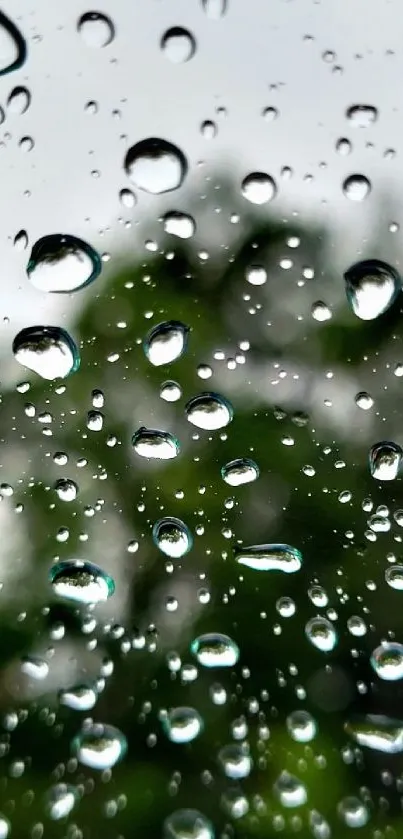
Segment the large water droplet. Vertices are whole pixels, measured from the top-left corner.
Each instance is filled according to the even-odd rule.
[[[74,341],[67,331],[59,327],[47,326],[34,326],[23,329],[18,333],[13,342],[13,352],[16,359],[20,364],[35,372],[48,381],[60,378],[64,378],[78,369],[80,364],[80,357],[78,349]]]
[[[163,218],[164,232],[182,239],[186,239],[190,238],[194,235],[196,228],[196,224],[194,218],[187,214],[176,211],[169,211]]]
[[[172,558],[178,559],[182,557],[189,551],[192,546],[193,541],[191,533],[186,524],[178,518],[170,517],[165,517],[154,524],[152,533],[155,544],[163,553]]]
[[[168,460],[176,457],[180,451],[180,446],[178,440],[171,434],[165,431],[140,427],[134,434],[132,438],[132,444],[137,454],[150,459]]]
[[[382,441],[372,446],[369,456],[369,463],[371,475],[377,480],[384,481],[390,481],[396,479],[399,469],[403,452],[400,446],[394,442]]]
[[[270,571],[275,570],[282,571],[286,573],[293,573],[297,571],[301,568],[302,560],[302,555],[299,550],[291,546],[279,543],[281,544],[266,544],[235,548],[234,552],[236,563],[258,571]]]
[[[403,645],[396,642],[385,642],[376,648],[373,652],[370,659],[373,670],[381,679],[388,681],[396,681],[403,678]]]
[[[231,486],[238,486],[252,482],[259,477],[259,468],[253,460],[248,458],[238,458],[224,465],[221,470],[221,475],[225,482]]]
[[[87,12],[80,17],[77,26],[78,31],[86,45],[92,48],[101,48],[106,46],[112,42],[115,33],[114,26],[110,18],[99,12]]]
[[[202,0],[202,6],[205,12],[207,17],[213,20],[217,20],[221,18],[226,12],[227,6],[227,0]]]
[[[211,823],[203,814],[196,810],[190,809],[181,809],[174,812],[164,820],[163,835],[165,839],[214,839],[215,834]]]
[[[346,117],[353,126],[359,128],[366,128],[375,123],[378,117],[378,110],[373,106],[362,104],[357,105],[353,105],[348,108],[346,112]]]
[[[403,591],[403,565],[393,565],[385,571],[385,579],[389,586],[394,589],[399,591]]]
[[[21,115],[27,111],[31,102],[31,93],[25,86],[16,86],[10,93],[7,100],[7,110],[11,113]]]
[[[30,678],[39,681],[45,679],[49,673],[49,665],[46,660],[38,656],[28,655],[30,656],[24,656],[21,661],[21,671]]]
[[[18,69],[22,66],[26,58],[27,49],[25,40],[16,26],[3,12],[0,12],[0,76]]]
[[[248,777],[252,768],[252,762],[247,744],[228,744],[221,748],[218,754],[218,760],[221,765],[225,775],[232,780],[239,780]]]
[[[347,796],[338,804],[338,814],[347,827],[352,828],[359,828],[364,826],[367,824],[369,817],[369,811],[365,804],[356,796]]]
[[[208,668],[225,667],[233,667],[238,661],[240,652],[238,646],[229,636],[219,633],[206,633],[196,638],[191,645],[191,650],[200,664]]]
[[[355,402],[357,406],[362,410],[367,411],[371,409],[374,405],[374,401],[370,394],[364,391],[360,391],[362,392],[357,393],[355,398]]]
[[[233,420],[233,409],[231,403],[222,396],[211,392],[204,392],[189,400],[185,408],[188,421],[199,428],[206,430],[217,430],[226,426]]]
[[[27,267],[27,273],[33,285],[41,291],[64,293],[73,292],[86,286],[98,277],[101,271],[101,260],[97,252],[86,242],[76,237],[65,234],[53,234],[41,238],[34,244]]]
[[[169,402],[176,402],[181,398],[182,394],[182,390],[180,385],[176,382],[172,380],[169,380],[164,382],[161,386],[160,391],[160,396],[164,401]]]
[[[188,743],[195,739],[201,733],[203,726],[203,721],[200,715],[194,708],[188,707],[178,707],[172,709],[167,713],[162,715],[162,721],[165,733],[172,742],[179,744]]]
[[[58,561],[49,569],[49,579],[55,594],[60,597],[85,605],[94,604],[105,601],[114,593],[115,587],[113,579],[95,564],[77,559]]]
[[[308,621],[305,627],[305,634],[312,645],[322,652],[329,652],[333,650],[337,643],[337,634],[333,625],[327,618],[321,617],[315,617]]]
[[[278,778],[273,789],[282,806],[288,808],[292,808],[301,806],[305,804],[307,800],[307,790],[303,783],[295,776],[285,771],[283,771]]]
[[[118,762],[123,758],[127,750],[127,742],[123,733],[117,728],[111,725],[99,723],[91,723],[90,725],[86,725],[73,741],[72,746],[72,750],[80,763],[93,769],[103,770],[112,768]]]
[[[266,173],[260,172],[253,172],[246,176],[242,182],[242,186],[241,189],[243,197],[253,204],[261,205],[273,200],[277,192],[276,184],[273,178]]]
[[[55,486],[55,490],[60,500],[67,502],[71,502],[75,500],[77,496],[78,492],[78,485],[72,479],[66,478],[61,478],[56,481]]]
[[[343,183],[343,194],[350,200],[356,202],[360,202],[366,198],[371,192],[371,184],[368,178],[361,174],[352,174],[345,179]]]
[[[172,320],[158,324],[149,332],[144,340],[144,351],[149,361],[155,366],[162,366],[170,363],[178,359],[185,352],[187,344],[189,329],[186,325],[179,321]]]
[[[347,722],[344,727],[346,731],[355,741],[358,745],[389,754],[395,754],[403,752],[403,720],[398,720],[382,715],[372,715],[370,714],[363,717],[358,717]]]
[[[92,709],[95,705],[97,701],[97,694],[93,687],[83,684],[60,690],[59,695],[59,703],[73,710],[80,711],[87,711]]]
[[[155,138],[147,138],[131,147],[127,152],[124,165],[126,173],[133,184],[139,189],[152,194],[159,194],[177,189],[181,186],[187,173],[187,161],[182,151],[175,145],[163,139]]]
[[[161,48],[168,60],[176,64],[187,62],[194,56],[196,49],[196,43],[194,37],[191,32],[181,27],[175,26],[165,32],[161,40]]]
[[[296,710],[287,717],[286,724],[288,732],[294,741],[301,743],[307,743],[313,740],[316,735],[317,729],[317,725],[315,720],[310,713],[304,710]]]
[[[46,809],[49,816],[52,820],[58,820],[66,817],[71,813],[78,798],[78,790],[70,784],[60,783],[53,786],[48,792],[46,798]]]
[[[401,290],[401,279],[397,271],[387,263],[375,259],[362,261],[349,268],[344,275],[347,298],[354,313],[363,320],[372,320],[385,312],[393,303]]]

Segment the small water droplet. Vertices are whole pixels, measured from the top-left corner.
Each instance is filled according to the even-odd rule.
[[[355,402],[357,406],[362,410],[367,411],[371,409],[374,405],[374,401],[371,395],[364,391],[360,391],[362,392],[357,393],[355,398]]]
[[[154,524],[152,532],[154,543],[163,553],[172,558],[179,559],[188,553],[192,546],[193,540],[191,532],[185,523],[179,519],[174,517],[165,517]]]
[[[262,113],[263,118],[268,122],[272,122],[278,118],[279,114],[278,109],[274,107],[270,106],[264,109]]]
[[[274,785],[274,792],[283,807],[290,808],[299,807],[305,804],[307,800],[307,791],[303,783],[295,776],[283,770]]]
[[[13,352],[16,359],[21,365],[35,372],[47,381],[65,377],[78,370],[80,363],[80,357],[78,349],[70,334],[60,327],[46,326],[35,326],[23,329],[18,333],[13,342]]]
[[[349,139],[342,137],[337,140],[336,146],[336,150],[340,155],[345,156],[349,155],[352,150],[352,145]]]
[[[361,174],[352,174],[345,179],[343,183],[343,194],[350,200],[356,202],[361,202],[371,193],[371,184],[368,178]]]
[[[155,366],[160,366],[168,364],[180,358],[186,350],[189,331],[189,327],[179,321],[171,320],[156,325],[145,337],[143,345],[146,356],[151,363]]]
[[[288,732],[294,741],[301,743],[306,743],[310,742],[315,738],[317,731],[317,725],[315,720],[310,713],[304,710],[296,710],[287,717],[286,724]]]
[[[167,460],[174,458],[179,454],[180,448],[178,440],[169,432],[141,427],[135,433],[132,438],[132,444],[137,454],[143,457],[155,459]]]
[[[84,605],[95,604],[105,601],[114,594],[115,586],[113,579],[95,564],[77,559],[58,561],[49,569],[49,580],[55,594],[59,597],[77,602]]]
[[[346,117],[353,126],[357,128],[368,128],[377,121],[378,115],[378,111],[374,106],[362,104],[353,105],[348,108],[346,112]]]
[[[194,218],[190,215],[176,211],[170,211],[163,216],[163,224],[165,232],[182,239],[189,239],[195,234],[196,228],[196,224]]]
[[[376,648],[372,653],[370,661],[373,669],[379,678],[388,681],[396,681],[403,678],[403,645],[396,642],[385,642]]]
[[[28,236],[26,230],[22,229],[22,230],[18,231],[14,238],[14,242],[13,243],[15,248],[19,251],[25,250],[28,244]]]
[[[386,312],[396,299],[401,289],[401,278],[397,271],[390,265],[379,260],[365,260],[352,265],[344,274],[345,285],[347,298],[354,313],[363,320],[372,320]]]
[[[207,140],[213,140],[217,135],[218,131],[217,126],[215,122],[211,120],[204,120],[201,125],[200,129],[203,138]]]
[[[258,571],[270,571],[275,570],[282,571],[286,573],[293,573],[300,570],[302,563],[302,555],[299,550],[286,544],[276,543],[272,544],[255,545],[247,547],[235,548],[234,552],[235,560],[239,564]]]
[[[403,752],[403,720],[398,720],[382,715],[375,715],[369,714],[362,717],[355,718],[347,722],[344,726],[345,730],[354,740],[359,746],[364,747],[388,754],[395,754]]]
[[[3,12],[0,12],[0,54],[1,58],[0,67],[0,76],[18,69],[24,64],[26,57],[27,49],[25,40],[16,26]]]
[[[179,384],[174,381],[170,380],[165,382],[161,385],[160,392],[160,396],[164,401],[169,402],[176,402],[181,398],[182,394],[182,390]]]
[[[205,13],[208,18],[213,20],[217,20],[224,16],[226,12],[227,8],[227,0],[202,0],[202,6]]]
[[[97,693],[91,685],[80,684],[72,687],[60,690],[58,696],[60,704],[64,705],[72,710],[79,711],[87,711],[92,709],[95,705],[97,701]]]
[[[27,273],[33,285],[40,290],[48,292],[68,293],[83,288],[95,280],[101,272],[101,261],[97,252],[87,243],[77,237],[64,234],[52,234],[39,239],[33,246],[27,268]]]
[[[352,796],[346,796],[338,805],[338,815],[348,828],[359,828],[364,826],[367,824],[369,817],[369,813],[368,809],[362,801],[358,797]]]
[[[181,809],[175,811],[165,819],[163,829],[163,835],[164,839],[214,839],[215,834],[211,823],[201,812],[191,809]]]
[[[369,456],[369,463],[371,475],[377,480],[384,481],[390,481],[395,479],[398,473],[403,453],[401,447],[393,442],[382,441],[372,446]]]
[[[194,56],[196,49],[196,44],[194,36],[188,30],[178,26],[174,26],[165,32],[161,40],[161,48],[167,59],[173,63],[178,64],[187,62]]]
[[[67,817],[73,809],[78,799],[78,790],[70,784],[60,783],[51,787],[46,796],[46,809],[49,816],[52,820],[58,820]]]
[[[55,490],[57,494],[59,499],[65,502],[71,502],[75,500],[77,496],[78,492],[78,486],[76,482],[68,478],[61,478],[56,481],[55,486]]]
[[[9,112],[18,115],[24,114],[29,108],[31,101],[31,93],[25,86],[16,86],[10,93],[7,100],[7,108]]]
[[[219,751],[218,756],[218,760],[225,775],[232,780],[239,780],[249,776],[252,768],[252,762],[247,744],[236,744],[224,745]]]
[[[316,321],[321,322],[326,322],[332,318],[332,313],[327,304],[322,301],[317,301],[312,304],[311,311],[312,316]]]
[[[248,458],[238,458],[224,465],[221,470],[222,477],[226,483],[232,486],[238,486],[252,482],[259,477],[259,468],[253,460]]]
[[[73,753],[82,764],[93,769],[103,770],[111,768],[124,757],[127,750],[127,742],[125,736],[120,730],[113,726],[100,723],[92,723],[83,727],[83,729],[72,742],[72,749]]]
[[[114,26],[110,18],[99,12],[87,12],[80,17],[77,26],[78,31],[87,47],[95,48],[101,48],[105,47],[111,43],[115,34]]]
[[[267,273],[264,267],[259,265],[252,265],[247,268],[245,274],[246,279],[251,285],[256,286],[260,286],[266,283],[267,277]]]
[[[261,205],[273,200],[276,195],[277,191],[276,183],[272,177],[266,173],[260,172],[252,172],[243,179],[241,189],[243,197],[253,204]]]
[[[206,392],[193,397],[187,404],[185,409],[188,421],[197,427],[204,430],[217,430],[222,428],[229,424],[233,418],[233,409],[231,403],[222,396],[211,392]]]
[[[200,734],[203,728],[203,721],[199,713],[193,707],[177,707],[162,715],[162,721],[164,730],[167,736],[173,743],[180,744],[191,742]]]
[[[337,643],[337,633],[332,623],[327,619],[323,617],[316,617],[309,620],[305,627],[305,632],[306,636],[313,646],[322,652],[329,652],[333,650]]]
[[[163,139],[153,138],[148,138],[137,143],[129,149],[126,155],[124,166],[128,177],[137,188],[151,194],[159,194],[174,190],[180,187],[184,180],[187,173],[188,164],[183,152],[175,145]]]
[[[199,664],[208,668],[225,667],[233,667],[238,661],[240,652],[238,646],[229,636],[219,633],[206,633],[196,638],[191,645],[191,651],[195,656]]]
[[[121,204],[124,208],[131,209],[136,205],[136,197],[130,189],[124,188],[119,191],[119,199]]]

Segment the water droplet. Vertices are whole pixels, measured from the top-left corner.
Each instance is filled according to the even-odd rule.
[[[19,148],[24,152],[29,152],[33,149],[34,145],[34,141],[32,137],[28,136],[25,136],[20,139],[19,144]]]
[[[67,817],[73,809],[78,798],[78,792],[76,788],[69,784],[61,783],[53,786],[48,792],[46,798],[46,809],[48,814],[52,820],[58,820]]]
[[[203,814],[196,810],[190,809],[181,809],[174,812],[164,820],[163,835],[165,839],[214,839],[215,834],[211,823]]]
[[[229,424],[233,418],[233,409],[231,403],[222,396],[211,392],[205,392],[198,395],[189,400],[185,408],[188,421],[197,427],[204,430],[217,430],[222,428]]]
[[[24,656],[21,662],[21,671],[30,678],[39,681],[45,679],[49,673],[49,665],[46,660],[38,656]]]
[[[282,806],[288,808],[292,808],[301,806],[305,804],[307,800],[307,791],[304,785],[296,776],[292,775],[286,771],[283,771],[278,778],[274,786],[274,791]]]
[[[84,605],[95,604],[105,601],[114,593],[115,587],[113,579],[95,564],[77,559],[58,561],[49,569],[49,580],[55,594],[59,597],[80,603]]]
[[[361,174],[352,174],[345,179],[343,183],[343,194],[350,200],[356,202],[360,202],[366,198],[371,192],[371,184],[368,178]]]
[[[238,646],[229,636],[219,633],[206,633],[196,638],[191,645],[191,651],[195,656],[199,664],[208,668],[227,667],[233,667],[238,661],[240,652]]]
[[[77,496],[78,492],[78,486],[73,480],[66,478],[61,478],[56,481],[55,486],[55,490],[60,500],[67,502],[71,502],[75,500]]]
[[[316,617],[309,620],[305,627],[305,632],[306,636],[313,646],[322,652],[329,652],[333,650],[337,643],[337,635],[333,624],[327,619],[323,617]]]
[[[241,189],[243,197],[252,203],[257,205],[261,205],[273,200],[277,192],[276,184],[273,178],[266,173],[260,172],[253,172],[246,176],[242,182],[242,185]]]
[[[346,732],[351,736],[358,745],[388,754],[395,754],[403,752],[403,720],[398,720],[382,715],[372,715],[370,714],[363,717],[358,717],[347,722],[344,727]]]
[[[165,232],[182,239],[189,239],[195,234],[196,226],[194,218],[190,215],[176,211],[170,211],[163,216],[163,223]]]
[[[90,685],[80,684],[67,689],[61,689],[58,696],[60,704],[66,706],[72,710],[81,711],[87,711],[92,709],[95,705],[97,701],[97,693]]]
[[[2,813],[0,813],[0,839],[8,839],[8,838],[10,834],[10,823]]]
[[[403,645],[396,642],[385,642],[376,648],[372,653],[370,661],[373,669],[379,678],[388,681],[396,681],[403,678]]]
[[[144,351],[149,361],[155,366],[160,366],[168,364],[180,358],[186,350],[188,338],[189,329],[186,325],[179,321],[171,320],[156,325],[147,335],[144,340]]]
[[[367,411],[371,409],[374,405],[374,401],[370,394],[364,391],[363,391],[356,394],[355,400],[356,406],[363,410]]]
[[[178,440],[169,432],[141,427],[135,433],[132,438],[132,444],[137,454],[143,457],[155,459],[166,460],[174,458],[179,454],[180,448]]]
[[[252,762],[247,744],[228,744],[220,749],[218,756],[218,760],[221,765],[225,775],[232,780],[239,780],[248,777],[252,768]]]
[[[126,173],[133,184],[139,189],[154,195],[174,190],[180,187],[184,180],[187,173],[187,161],[182,151],[173,144],[165,140],[156,138],[149,138],[135,144],[127,152],[124,165]]]
[[[276,543],[272,544],[255,545],[247,547],[235,548],[234,552],[236,563],[258,571],[270,571],[275,570],[282,571],[286,573],[293,573],[300,570],[302,562],[302,555],[299,550],[286,544]]]
[[[164,730],[168,738],[173,742],[179,744],[187,743],[192,741],[201,733],[203,726],[203,721],[200,715],[194,708],[188,707],[178,707],[172,709],[167,713],[163,715],[162,719]]]
[[[19,251],[25,250],[28,244],[28,236],[26,230],[22,230],[18,231],[14,238],[14,242],[13,243],[15,248]]]
[[[18,333],[13,342],[13,352],[16,359],[21,365],[35,372],[47,381],[65,377],[79,369],[80,359],[78,348],[69,333],[60,327],[46,326],[34,326],[23,329]]]
[[[338,812],[340,817],[347,827],[352,828],[359,828],[364,826],[367,824],[369,817],[369,811],[363,802],[358,798],[354,796],[347,796],[338,804]]]
[[[155,545],[165,554],[170,557],[177,559],[182,557],[189,552],[193,543],[193,539],[190,531],[186,524],[178,518],[170,517],[165,517],[154,524],[152,532]]]
[[[246,280],[253,286],[260,286],[266,283],[267,277],[267,273],[264,267],[259,265],[252,265],[246,269],[245,276]]]
[[[262,113],[263,118],[268,122],[272,122],[278,118],[279,114],[278,109],[274,107],[270,106],[270,107],[265,108]]]
[[[215,122],[211,120],[204,120],[202,123],[200,128],[203,138],[207,140],[213,140],[217,135],[218,131],[217,126]]]
[[[110,18],[99,12],[87,12],[80,17],[77,26],[78,31],[87,47],[94,48],[103,48],[111,43],[115,34],[114,26]]]
[[[348,108],[346,112],[346,117],[353,126],[357,128],[368,128],[377,121],[378,115],[377,109],[373,106],[361,104],[359,105],[353,105]]]
[[[194,56],[196,49],[196,43],[192,34],[187,30],[181,27],[175,26],[165,32],[161,40],[161,48],[165,56],[173,63],[178,64],[187,62]]]
[[[93,432],[99,432],[103,429],[104,415],[100,411],[96,410],[90,410],[87,414],[87,420],[86,424],[88,429]]]
[[[395,479],[399,471],[402,456],[403,452],[400,446],[392,442],[382,441],[372,446],[369,456],[369,463],[371,475],[377,480],[384,481],[390,481]]]
[[[394,565],[386,569],[385,575],[385,579],[389,586],[394,589],[399,591],[403,591],[403,565]]]
[[[349,155],[352,149],[352,145],[349,139],[343,137],[338,140],[336,144],[336,150],[340,155],[345,156]]]
[[[223,794],[221,800],[222,806],[231,818],[236,819],[241,818],[247,814],[249,810],[249,805],[248,800],[245,795],[241,792],[239,788],[235,787],[226,789]]]
[[[307,743],[311,741],[315,738],[317,731],[317,725],[315,720],[310,713],[304,710],[296,710],[287,717],[286,724],[288,732],[294,741],[301,743]]]
[[[180,386],[177,382],[169,380],[165,382],[161,385],[160,392],[160,397],[167,402],[176,402],[181,398],[182,394],[182,390]]]
[[[401,279],[397,271],[390,265],[378,260],[366,260],[355,264],[345,272],[344,276],[347,298],[354,313],[363,320],[372,320],[387,311],[399,294],[401,289]]]
[[[18,115],[24,114],[29,108],[31,101],[31,93],[25,86],[17,86],[10,93],[7,100],[7,108],[9,112]]]
[[[125,737],[121,731],[113,726],[100,723],[92,723],[85,726],[73,741],[72,746],[72,750],[80,763],[93,769],[103,770],[112,768],[118,762],[123,758],[127,750],[127,742]]]
[[[202,0],[202,6],[208,18],[213,20],[217,20],[223,17],[226,12],[227,8],[227,0]]]
[[[27,49],[25,40],[16,26],[3,12],[0,12],[0,54],[1,58],[0,67],[0,76],[18,69],[22,66],[26,58]]]
[[[52,234],[39,239],[33,246],[27,268],[27,273],[33,285],[40,291],[66,293],[78,290],[89,284],[98,277],[101,271],[101,261],[99,256],[90,245],[77,237],[64,234]]]
[[[221,470],[221,475],[225,482],[231,486],[238,486],[255,481],[259,476],[259,468],[253,460],[248,458],[238,458],[224,465]]]

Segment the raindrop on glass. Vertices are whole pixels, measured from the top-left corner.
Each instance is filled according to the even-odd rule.
[[[401,278],[397,271],[387,263],[377,260],[365,260],[351,266],[344,274],[345,285],[347,298],[354,313],[363,320],[372,320],[384,313],[396,299],[401,289]]]
[[[378,111],[374,106],[362,104],[353,105],[348,108],[345,115],[353,127],[360,128],[368,128],[377,121],[378,115]]]
[[[179,454],[180,448],[178,440],[169,432],[141,427],[135,433],[132,438],[132,444],[137,454],[145,458],[154,459],[166,460],[174,458]]]
[[[266,173],[260,172],[254,172],[247,175],[242,182],[241,190],[243,197],[253,204],[262,205],[273,200],[277,192],[276,184],[273,178]]]
[[[390,681],[396,681],[403,678],[403,645],[396,642],[385,642],[376,648],[372,653],[370,661],[373,669],[377,676],[383,680]]]
[[[343,183],[343,193],[348,199],[354,202],[361,202],[371,193],[371,184],[368,178],[361,174],[352,174],[345,179]]]
[[[82,288],[95,280],[101,272],[101,261],[97,252],[87,243],[77,237],[64,234],[52,234],[39,239],[33,246],[27,268],[28,275],[33,285],[41,291],[52,292],[72,292]]]
[[[10,93],[7,100],[7,108],[8,112],[18,115],[24,114],[29,108],[31,101],[31,93],[25,86],[16,86]]]
[[[51,787],[46,796],[46,809],[49,816],[52,820],[58,820],[67,817],[73,809],[78,799],[78,790],[70,784],[60,783]]]
[[[49,570],[49,580],[55,595],[61,598],[73,601],[85,605],[95,604],[106,601],[114,593],[115,587],[113,579],[95,564],[77,559],[57,561]]]
[[[321,617],[315,617],[308,621],[305,627],[305,632],[306,636],[313,646],[322,652],[329,652],[333,650],[337,643],[337,633],[332,623],[327,618]]]
[[[46,380],[53,380],[66,377],[70,374],[78,370],[80,363],[80,356],[77,346],[67,331],[59,327],[47,326],[36,326],[23,329],[18,333],[13,342],[13,352],[16,359],[21,365],[35,372]]]
[[[126,173],[132,183],[139,189],[154,195],[171,191],[180,187],[184,180],[187,173],[187,161],[182,151],[175,145],[163,139],[153,138],[148,138],[137,143],[129,149],[126,155],[124,165]]]
[[[99,723],[92,723],[88,725],[85,725],[83,729],[72,742],[72,749],[73,753],[82,764],[93,769],[101,770],[110,769],[123,758],[127,750],[127,743],[126,738],[120,730],[111,725]]]
[[[164,232],[182,239],[189,239],[194,235],[196,228],[196,224],[194,218],[190,215],[176,211],[170,211],[164,215],[163,220]]]
[[[235,548],[234,552],[235,560],[239,564],[258,571],[281,571],[287,573],[293,573],[300,570],[302,563],[302,555],[299,550],[286,544],[276,543],[272,544],[255,545],[247,547]]]
[[[61,478],[56,481],[55,486],[55,490],[57,494],[59,499],[65,502],[71,502],[75,500],[77,496],[78,492],[78,486],[76,482],[71,479],[65,478]]]
[[[172,380],[164,382],[161,386],[160,391],[160,396],[164,401],[169,402],[176,402],[181,398],[182,394],[182,390],[179,384]]]
[[[182,744],[190,742],[196,738],[201,732],[203,728],[203,721],[199,713],[193,707],[178,707],[172,709],[161,717],[164,730],[167,736],[173,743]]]
[[[114,26],[110,18],[99,12],[87,12],[80,17],[77,26],[78,31],[87,47],[100,48],[105,47],[111,43],[115,34]]]
[[[263,266],[256,265],[252,265],[246,269],[245,274],[246,279],[251,285],[256,286],[260,286],[266,283],[267,277],[267,272]]]
[[[225,482],[231,486],[238,486],[255,481],[259,476],[259,468],[255,462],[248,458],[238,458],[224,465],[221,469],[221,475]]]
[[[370,394],[364,391],[360,391],[362,392],[357,393],[355,398],[355,402],[357,406],[362,410],[367,411],[371,409],[374,405],[374,401]]]
[[[317,725],[315,720],[310,713],[304,710],[296,710],[287,717],[286,724],[288,732],[294,741],[301,743],[307,743],[311,741],[315,738],[317,730]]]
[[[369,456],[369,463],[371,475],[377,480],[384,481],[390,481],[395,479],[398,474],[403,453],[401,447],[393,442],[383,441],[372,446]]]
[[[83,684],[60,690],[58,696],[60,704],[66,706],[72,710],[85,712],[92,709],[95,705],[97,701],[97,693],[91,686]]]
[[[299,807],[305,804],[307,800],[307,790],[303,783],[295,776],[283,770],[274,785],[274,792],[280,803],[283,807],[290,808]]]
[[[0,12],[0,54],[1,58],[0,65],[0,76],[18,69],[24,64],[26,57],[27,49],[25,40],[16,26],[3,12]]]
[[[365,716],[355,718],[345,723],[344,729],[359,746],[371,749],[388,754],[395,754],[403,752],[403,720],[399,720],[382,715],[375,715],[369,714]]]
[[[214,839],[215,835],[213,827],[209,820],[199,811],[192,809],[181,809],[175,811],[165,819],[163,827],[163,839]]]
[[[240,652],[238,646],[229,636],[219,633],[206,633],[196,638],[191,645],[191,651],[195,656],[199,664],[208,668],[227,667],[233,667],[238,661]]]
[[[227,0],[201,0],[203,8],[207,17],[213,20],[217,20],[224,16],[226,12],[227,8]]]
[[[218,430],[228,425],[233,420],[233,409],[231,403],[224,397],[212,392],[205,392],[194,397],[186,404],[186,414],[189,422],[199,428],[205,430]]]
[[[161,40],[161,48],[167,59],[173,63],[178,64],[184,63],[188,61],[194,56],[196,49],[196,43],[194,37],[191,32],[181,27],[175,26],[165,32]]]
[[[155,366],[162,366],[170,363],[181,357],[185,351],[187,346],[189,327],[179,321],[172,320],[161,323],[157,325],[149,332],[144,340],[144,349],[147,359]]]
[[[154,524],[152,532],[154,543],[163,553],[171,558],[177,559],[182,557],[188,553],[192,546],[193,541],[191,532],[185,523],[179,519],[174,517],[165,517]]]

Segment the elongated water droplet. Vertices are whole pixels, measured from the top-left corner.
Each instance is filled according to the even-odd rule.
[[[119,191],[119,198],[121,203],[123,207],[129,209],[133,208],[136,204],[136,198],[133,192],[130,189],[124,188]]]
[[[332,623],[327,618],[321,617],[315,617],[308,621],[305,627],[305,632],[306,636],[313,646],[322,652],[329,652],[333,650],[337,643],[337,633]]]
[[[400,446],[394,442],[382,441],[372,446],[369,456],[369,463],[371,475],[377,480],[384,481],[390,481],[396,479],[399,470],[403,452]]]
[[[171,517],[165,517],[154,524],[152,533],[155,545],[165,554],[170,557],[177,559],[182,557],[189,551],[192,546],[193,540],[190,530],[184,522],[177,518]]]
[[[403,645],[396,642],[385,642],[376,648],[372,653],[370,661],[373,669],[379,678],[388,681],[396,681],[403,678]]]
[[[353,105],[348,108],[346,112],[346,117],[353,126],[359,128],[368,128],[377,121],[378,115],[378,111],[374,106],[362,104]]]
[[[91,768],[101,770],[110,769],[123,758],[127,750],[127,743],[126,738],[122,732],[114,726],[100,723],[93,723],[85,726],[83,729],[72,742],[72,749],[73,753],[82,764]]]
[[[358,717],[347,722],[344,727],[346,732],[351,736],[358,745],[364,747],[389,754],[395,754],[403,752],[403,720],[398,720],[382,715],[373,715],[369,714],[363,717]]]
[[[71,479],[65,478],[61,478],[56,481],[55,486],[55,490],[60,500],[67,502],[71,502],[75,500],[77,496],[78,492],[78,485]]]
[[[52,820],[58,820],[67,817],[73,809],[79,797],[77,789],[69,784],[61,783],[53,786],[48,792],[46,796],[46,809],[49,816]]]
[[[288,732],[294,741],[301,743],[307,743],[311,741],[315,738],[317,731],[317,725],[315,720],[310,713],[304,710],[296,710],[287,717],[286,724]]]
[[[101,48],[107,46],[112,42],[115,33],[114,26],[110,18],[99,12],[87,12],[80,17],[77,26],[78,31],[86,45],[92,48]]]
[[[275,570],[282,571],[286,573],[293,573],[300,570],[302,562],[302,555],[299,550],[291,546],[279,543],[280,544],[266,544],[237,548],[234,551],[235,560],[239,564],[258,571],[270,571]]]
[[[149,332],[144,340],[144,351],[149,361],[155,366],[162,366],[170,363],[178,359],[185,352],[187,344],[189,329],[186,325],[179,321],[172,320],[158,324]]]
[[[169,432],[141,427],[134,433],[132,440],[132,444],[137,454],[145,458],[165,460],[174,458],[180,453],[180,446],[178,440]]]
[[[217,20],[221,18],[226,13],[227,7],[227,0],[202,0],[202,6],[205,12],[207,17],[213,20]]]
[[[89,685],[81,684],[83,685],[77,685],[67,689],[62,689],[58,695],[60,704],[66,706],[72,710],[81,711],[86,711],[90,710],[95,706],[98,697],[96,691]]]
[[[181,809],[175,811],[165,819],[163,829],[163,835],[164,839],[214,839],[215,835],[212,824],[201,812],[193,809]]]
[[[101,260],[97,252],[86,242],[74,236],[63,234],[52,234],[41,238],[34,244],[27,267],[27,273],[33,285],[41,291],[61,293],[69,293],[81,289],[95,280],[101,272]]]
[[[191,650],[200,664],[208,668],[225,667],[233,667],[238,661],[240,652],[238,646],[229,636],[219,633],[206,633],[196,638],[191,645]]]
[[[10,93],[7,100],[7,108],[8,112],[19,115],[24,114],[29,108],[31,101],[31,93],[25,86],[16,86]]]
[[[164,229],[166,233],[170,234],[182,239],[187,239],[192,237],[196,230],[196,224],[194,218],[187,214],[176,211],[170,211],[164,215],[163,220]]]
[[[352,174],[345,179],[343,183],[343,194],[350,200],[356,202],[360,202],[366,198],[371,192],[371,184],[368,178],[361,174]]]
[[[159,194],[174,190],[180,187],[187,173],[187,161],[183,153],[178,147],[166,140],[157,138],[147,138],[131,147],[127,152],[124,165],[126,173],[133,184],[139,189],[152,194]]]
[[[226,426],[233,420],[233,409],[231,403],[221,395],[211,392],[203,392],[189,400],[185,408],[188,421],[199,428],[206,430],[217,430]]]
[[[221,475],[225,482],[231,486],[238,486],[255,481],[259,476],[259,468],[253,460],[248,458],[238,458],[224,465],[221,470]]]
[[[13,342],[13,352],[16,359],[21,365],[35,372],[47,381],[65,377],[78,370],[80,363],[79,351],[74,341],[67,331],[59,327],[49,326],[34,326],[23,329],[18,333]]]
[[[14,23],[2,12],[0,12],[0,76],[18,69],[22,66],[25,61],[27,52],[26,43],[20,32]]]
[[[261,205],[273,200],[277,192],[276,184],[273,178],[266,173],[260,172],[253,172],[246,176],[242,182],[241,190],[243,197],[253,204]]]
[[[58,561],[49,569],[49,579],[55,594],[60,597],[77,602],[84,605],[95,604],[106,600],[114,593],[115,587],[113,579],[95,564],[77,559]]]
[[[199,713],[193,707],[179,707],[171,709],[168,713],[161,715],[164,730],[168,738],[173,742],[179,744],[187,743],[192,741],[199,735],[203,728],[203,721]]]
[[[178,64],[187,62],[194,56],[196,49],[196,43],[193,34],[182,27],[175,26],[166,31],[162,37],[161,42],[161,48],[166,58],[173,63]]]
[[[379,260],[366,260],[357,263],[347,270],[344,276],[347,298],[354,313],[363,320],[372,320],[384,313],[396,299],[401,290],[401,278],[397,271],[390,265]]]
[[[274,792],[283,807],[290,808],[298,807],[304,805],[307,800],[307,790],[303,783],[295,776],[286,771],[283,771],[278,778],[274,786]]]

